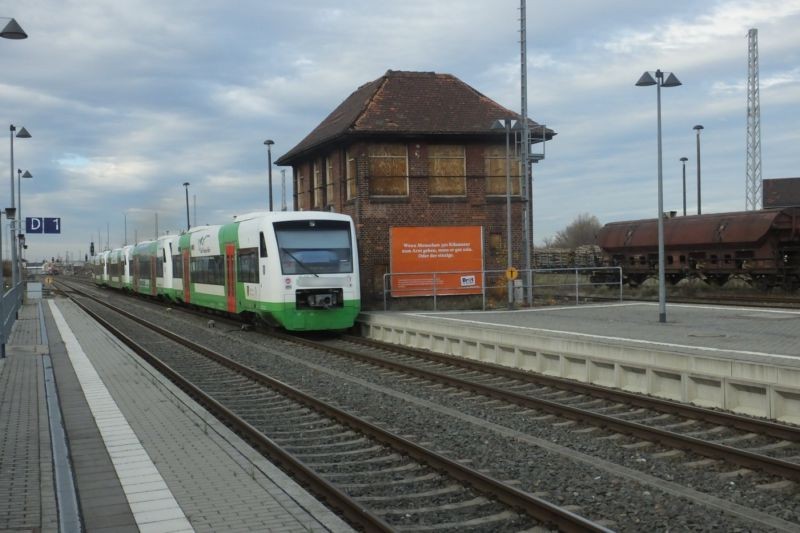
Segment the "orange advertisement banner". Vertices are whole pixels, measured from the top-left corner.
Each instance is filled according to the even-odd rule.
[[[483,248],[482,226],[435,226],[433,227],[391,227],[391,283],[392,295],[396,297],[421,296],[446,295],[480,294],[482,290]]]

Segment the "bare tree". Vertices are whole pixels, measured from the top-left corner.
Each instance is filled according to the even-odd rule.
[[[575,218],[566,228],[557,232],[550,242],[551,247],[575,249],[579,246],[596,243],[596,235],[602,227],[597,217],[588,213],[582,213]],[[546,238],[545,242],[549,241]]]

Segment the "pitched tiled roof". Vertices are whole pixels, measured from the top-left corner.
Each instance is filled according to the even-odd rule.
[[[504,118],[519,118],[518,114],[503,107],[452,75],[429,72],[389,71],[381,77],[358,88],[296,146],[277,160],[276,164],[289,164],[298,156],[323,144],[347,135],[362,134],[406,134],[424,135],[451,134],[470,135],[499,133],[490,129],[493,120]],[[554,135],[553,130],[547,130],[547,139]],[[538,124],[528,119],[532,127]]]

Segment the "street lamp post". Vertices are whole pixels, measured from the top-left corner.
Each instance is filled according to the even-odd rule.
[[[515,121],[511,119],[504,119],[500,120],[496,120],[491,127],[496,130],[505,129],[505,139],[506,143],[505,158],[506,186],[506,205],[507,241],[507,266],[509,272],[513,265],[512,248],[511,207],[511,190],[510,167],[510,133]],[[508,300],[508,308],[512,310],[514,301],[513,296],[513,281],[509,278],[507,282]]]
[[[681,157],[680,160],[682,163],[682,180],[683,202],[683,216],[687,216],[686,195],[686,163],[689,159],[686,157]]]
[[[271,151],[271,147],[274,143],[274,141],[269,139],[264,141],[264,145],[268,146],[267,147],[268,153],[268,196],[269,200],[268,204],[270,213],[273,211],[273,205],[272,182],[272,172]]]
[[[697,215],[701,214],[701,169],[700,146],[700,132],[705,128],[701,125],[696,125],[692,128],[696,131],[696,144],[697,178]]]
[[[655,77],[649,72],[645,72],[636,83],[636,86],[657,86],[657,134],[658,156],[658,211],[657,215],[658,225],[658,273],[659,295],[659,322],[666,323],[666,287],[664,257],[664,232],[663,209],[663,176],[662,153],[661,112],[661,87],[680,87],[681,83],[673,73],[665,73],[656,69]],[[665,80],[664,75],[668,74]]]
[[[185,187],[186,207],[187,227],[187,231],[189,231],[191,226],[190,225],[189,210],[188,189],[188,188],[190,184],[189,182],[184,182],[183,185]]]
[[[0,359],[5,358],[6,339],[4,301],[5,292],[4,279],[4,275],[2,265],[2,225],[0,216]],[[15,40],[26,39],[27,35],[14,18],[0,17],[1,18],[9,21],[0,32],[0,37]],[[11,175],[13,188],[13,172],[14,167],[13,158],[13,127],[12,125]],[[13,189],[12,190],[12,202],[13,200]]]
[[[12,287],[16,285],[19,281],[19,273],[18,269],[16,248],[17,246],[16,241],[15,220],[11,218],[11,243],[10,241],[12,268]],[[10,134],[10,171],[11,207],[15,209],[14,178],[14,140],[16,128],[12,123],[9,128]],[[22,126],[15,136],[21,138],[31,138],[31,134]]]
[[[19,254],[18,252],[19,266],[19,272],[22,273],[24,243],[25,239],[25,221],[22,214],[21,201],[21,178],[31,179],[33,176],[28,170],[22,171],[21,169],[17,169],[17,192],[18,198],[17,198],[19,225],[18,238]]]

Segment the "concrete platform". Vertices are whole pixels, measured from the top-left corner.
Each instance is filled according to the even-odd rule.
[[[143,363],[68,300],[48,301],[24,304],[9,340],[6,359],[0,362],[0,531],[72,531],[81,526],[87,531],[350,531],[348,526],[174,386]]]
[[[642,393],[794,423],[800,423],[800,311],[754,308],[667,304],[667,323],[659,323],[657,303],[621,303],[615,304],[550,307],[512,311],[470,312],[366,312],[360,318],[363,334],[370,338],[527,369],[546,374]]]

